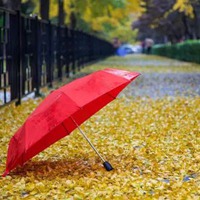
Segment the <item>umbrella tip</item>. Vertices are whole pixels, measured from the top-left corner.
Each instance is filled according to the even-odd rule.
[[[8,175],[9,171],[7,169],[2,175],[2,177],[4,177]]]
[[[113,168],[109,162],[107,161],[106,160],[103,164],[104,168],[108,171],[114,170],[113,169]]]

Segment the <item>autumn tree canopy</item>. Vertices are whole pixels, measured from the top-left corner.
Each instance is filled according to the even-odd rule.
[[[133,30],[138,29],[138,40],[142,40],[147,37],[152,37],[155,41],[160,43],[169,41],[173,43],[179,42],[179,41],[187,39],[200,39],[200,1],[198,0],[152,0],[143,0],[142,2],[143,12],[137,21],[133,22]]]
[[[70,27],[93,33],[99,35],[99,36],[110,40],[114,37],[117,37],[124,41],[127,41],[135,38],[136,32],[131,30],[132,21],[136,20],[139,15],[141,11],[140,2],[139,0],[86,0],[62,0],[63,5],[64,17],[64,23]],[[49,17],[54,23],[58,23],[59,15],[59,9],[60,1],[56,0],[51,0],[47,1],[43,0],[22,0],[22,4],[34,4],[34,8],[33,12],[43,18],[43,17],[48,15],[42,9],[40,5],[43,3],[44,8],[44,10],[48,10],[48,3],[44,3],[45,2],[49,2]],[[28,6],[26,10],[30,10]]]
[[[152,37],[158,42],[165,42],[167,41],[176,42],[182,39],[196,39],[200,38],[200,0],[11,0],[0,0],[0,5],[12,9],[19,9],[26,14],[30,14],[33,13],[46,20],[50,19],[53,23],[64,24],[71,28],[78,29],[95,34],[106,39],[110,40],[114,38],[118,38],[124,42],[134,40],[138,34],[138,40],[142,40],[147,37]]]

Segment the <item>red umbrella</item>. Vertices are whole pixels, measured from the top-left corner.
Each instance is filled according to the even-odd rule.
[[[106,161],[101,156],[80,128],[79,125],[81,124],[111,101],[115,99],[119,92],[123,89],[140,74],[135,72],[131,72],[115,69],[106,69],[104,70],[100,70],[82,78],[76,80],[54,91],[49,95],[45,99],[28,118],[20,129],[15,134],[11,139],[9,145],[7,157],[6,169],[3,175],[4,177],[13,169],[19,165],[23,165],[27,161],[60,139],[71,133],[74,129],[78,128],[79,130],[102,160],[104,166],[108,171],[112,170],[112,166]]]

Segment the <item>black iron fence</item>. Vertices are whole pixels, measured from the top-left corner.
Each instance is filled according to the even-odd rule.
[[[54,25],[46,21],[40,20],[36,17],[29,17],[23,16],[20,12],[10,11],[0,7],[0,107],[14,101],[18,104],[20,104],[22,98],[33,92],[37,95],[40,93],[40,88],[47,85],[52,86],[53,81],[60,79],[63,77],[68,77],[70,73],[74,73],[86,64],[93,62],[111,55],[114,53],[113,45],[108,42],[91,35],[78,30],[73,30],[63,26]]]

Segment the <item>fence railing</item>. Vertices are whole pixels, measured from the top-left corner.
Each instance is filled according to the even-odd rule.
[[[40,20],[36,17],[29,17],[23,16],[20,12],[10,11],[0,7],[0,107],[14,101],[18,104],[20,104],[22,98],[33,92],[37,95],[40,93],[40,88],[48,85],[52,86],[53,81],[61,79],[64,77],[68,77],[70,73],[74,73],[86,64],[93,62],[111,55],[114,53],[113,45],[108,42],[91,35],[78,30],[73,30],[63,26],[54,25],[47,21]]]

